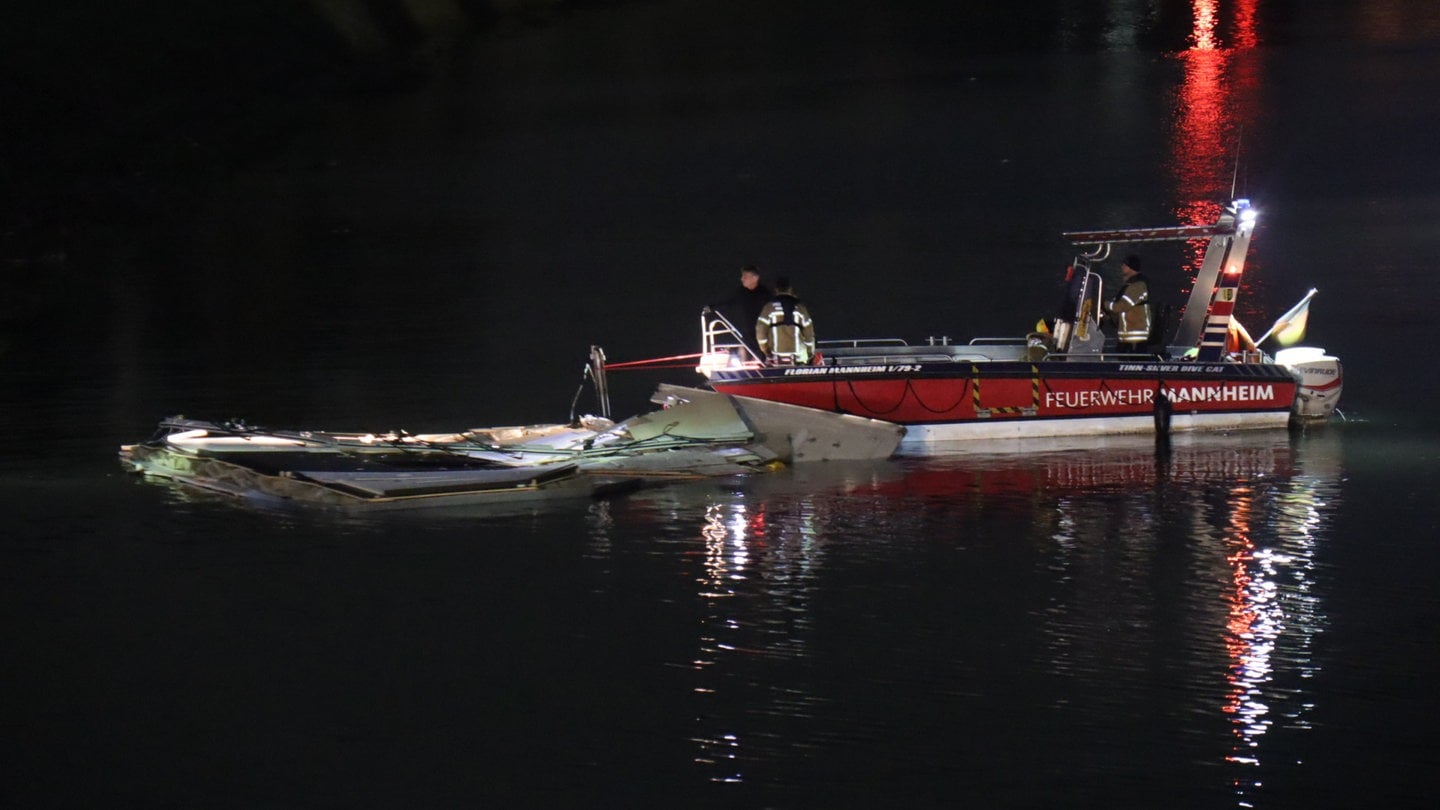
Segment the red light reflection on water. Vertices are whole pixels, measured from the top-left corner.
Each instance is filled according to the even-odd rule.
[[[1193,21],[1187,49],[1174,55],[1182,64],[1182,79],[1176,95],[1169,168],[1175,179],[1177,204],[1175,212],[1177,221],[1191,226],[1213,223],[1221,212],[1221,202],[1229,197],[1235,174],[1236,151],[1246,123],[1257,118],[1259,79],[1257,61],[1241,58],[1243,52],[1257,46],[1256,11],[1259,0],[1241,0],[1227,7],[1232,13],[1229,38],[1221,39],[1219,0],[1191,0]],[[1197,241],[1186,246],[1185,266],[1192,278],[1203,262],[1204,244]]]

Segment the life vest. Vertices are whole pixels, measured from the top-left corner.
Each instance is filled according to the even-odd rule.
[[[813,324],[807,313],[800,306],[800,302],[794,295],[780,294],[771,300],[759,319],[764,329],[757,328],[757,337],[761,348],[769,354],[773,360],[803,364],[811,362],[814,353]]]
[[[782,317],[779,321],[772,320],[772,325],[787,325],[800,326],[795,317],[795,308],[799,300],[791,295],[779,295],[774,300],[781,304]]]

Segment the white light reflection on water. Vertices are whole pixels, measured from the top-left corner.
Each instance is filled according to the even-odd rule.
[[[1232,569],[1226,644],[1230,657],[1227,698],[1223,710],[1232,720],[1233,745],[1225,760],[1248,771],[1233,778],[1237,807],[1255,807],[1257,792],[1264,787],[1262,740],[1279,723],[1283,728],[1304,731],[1312,727],[1306,717],[1315,705],[1303,698],[1302,685],[1287,686],[1290,675],[1304,683],[1319,671],[1313,659],[1314,638],[1324,631],[1325,617],[1314,594],[1316,538],[1323,525],[1323,510],[1330,507],[1325,495],[1328,477],[1297,475],[1282,484],[1283,490],[1262,499],[1247,489],[1236,488],[1227,560]],[[1255,542],[1257,533],[1274,541]]]
[[[768,748],[804,745],[763,731],[766,717],[807,717],[818,699],[803,685],[787,680],[784,664],[806,657],[812,627],[809,604],[820,557],[815,507],[807,498],[788,504],[766,501],[708,504],[700,533],[705,552],[697,593],[704,605],[699,651],[690,668],[698,675],[693,691],[702,704],[697,713],[700,725],[713,727],[690,738],[699,748],[692,761],[709,770],[709,782],[743,783],[742,760],[748,746],[746,734],[757,739],[752,757],[763,757]],[[726,707],[744,707],[738,715]]]
[[[748,555],[749,524],[743,503],[723,505],[712,504],[707,507],[701,535],[705,551],[703,576],[697,581],[701,588],[699,596],[705,600],[706,614],[699,642],[699,654],[692,662],[693,670],[704,675],[693,689],[697,695],[714,696],[723,675],[715,671],[724,655],[736,649],[735,636],[741,624],[724,605],[735,596],[734,583],[745,580]],[[713,769],[710,781],[731,783],[743,781],[737,762],[740,746],[739,735],[732,730],[692,737],[699,750],[693,761]],[[759,528],[763,532],[764,521],[762,513],[755,518]],[[703,716],[713,716],[713,711],[705,711]]]

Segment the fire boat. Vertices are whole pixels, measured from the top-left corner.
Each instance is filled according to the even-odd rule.
[[[962,450],[974,441],[1197,431],[1231,431],[1323,423],[1335,413],[1344,380],[1341,363],[1322,348],[1295,345],[1270,354],[1259,348],[1269,337],[1303,326],[1314,289],[1256,341],[1233,316],[1257,212],[1247,199],[1230,201],[1212,225],[1067,232],[1062,235],[1077,249],[1064,299],[1052,324],[1019,338],[977,338],[959,345],[943,341],[912,345],[901,339],[822,340],[811,365],[765,361],[746,346],[739,329],[722,314],[706,308],[701,317],[702,348],[697,369],[710,389],[744,402],[758,400],[897,423],[906,429],[896,453],[921,457]],[[1120,244],[1209,240],[1186,305],[1171,328],[1158,328],[1143,353],[1124,350],[1101,329],[1106,297],[1097,267]]]

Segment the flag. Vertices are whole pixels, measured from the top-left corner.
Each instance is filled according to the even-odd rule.
[[[1275,331],[1275,338],[1282,346],[1291,346],[1302,339],[1308,322],[1308,315],[1309,299],[1307,298],[1294,310],[1282,319],[1284,325]]]
[[[1256,341],[1257,345],[1272,335],[1281,345],[1290,346],[1302,339],[1307,325],[1308,319],[1309,303],[1318,290],[1312,288],[1297,304],[1279,318],[1260,340]]]

